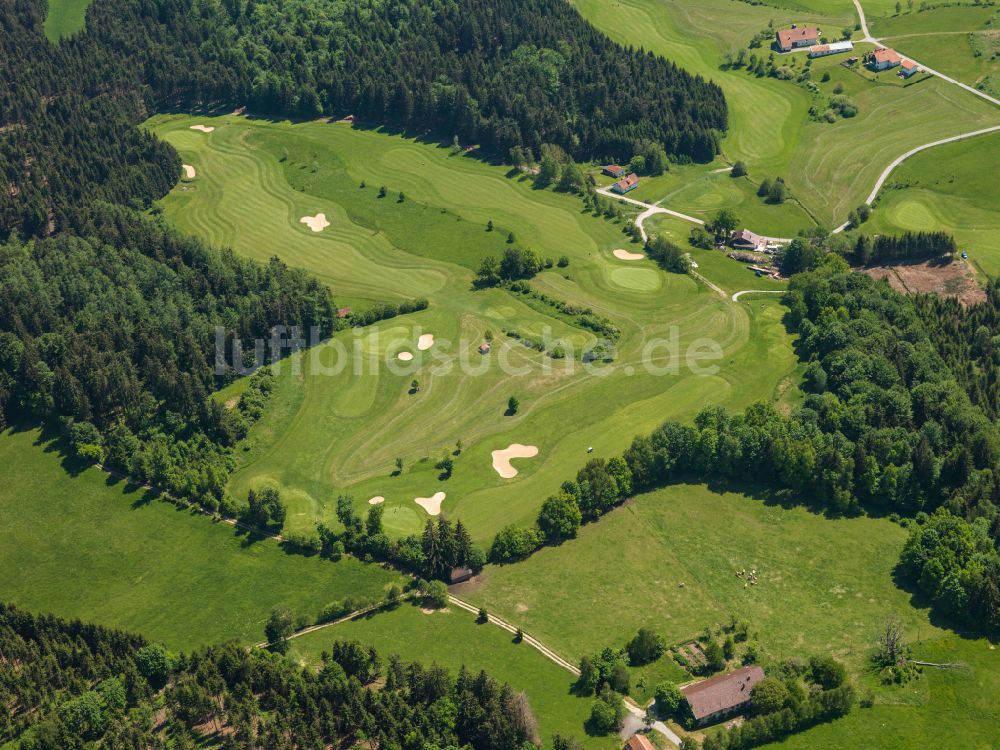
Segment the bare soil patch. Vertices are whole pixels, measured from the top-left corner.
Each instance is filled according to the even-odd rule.
[[[958,298],[962,305],[967,307],[985,301],[985,293],[975,277],[974,271],[967,260],[957,259],[937,259],[916,263],[907,263],[878,266],[864,269],[865,273],[874,278],[887,280],[891,287],[904,294],[933,293],[943,296]]]

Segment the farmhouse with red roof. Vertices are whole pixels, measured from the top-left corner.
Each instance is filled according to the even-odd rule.
[[[869,64],[872,69],[876,71],[884,71],[900,65],[902,62],[902,58],[895,50],[888,48],[878,48],[871,53],[869,59]]]
[[[636,173],[630,173],[628,176],[621,179],[611,186],[611,190],[616,193],[621,194],[627,193],[637,187],[639,183],[639,179]]]
[[[817,44],[820,34],[819,28],[813,27],[796,27],[794,26],[790,29],[779,30],[776,34],[776,40],[778,48],[783,52],[787,52],[793,49],[812,46]]]

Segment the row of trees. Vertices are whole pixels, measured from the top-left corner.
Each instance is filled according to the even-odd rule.
[[[687,273],[690,267],[690,260],[688,254],[677,245],[664,236],[658,234],[646,242],[645,253],[665,270],[675,273]]]
[[[957,249],[954,238],[949,234],[942,232],[906,232],[900,235],[879,235],[873,238],[865,235],[857,237],[852,260],[859,265],[868,265],[913,260],[931,259],[955,253]]]
[[[826,690],[818,690],[807,693],[795,682],[791,690],[781,681],[765,678],[753,688],[752,703],[756,715],[737,726],[706,735],[702,744],[702,750],[741,750],[774,742],[791,734],[802,731],[819,723],[836,719],[849,713],[856,700],[856,692],[850,684]]]
[[[334,642],[322,656],[319,670],[299,666],[274,653],[248,649],[233,643],[175,656],[133,634],[45,616],[34,616],[0,604],[0,719],[0,740],[24,750],[81,750],[85,747],[194,749],[212,732],[229,748],[268,748],[288,750],[335,746],[348,747],[365,741],[379,747],[469,747],[475,750],[515,750],[540,744],[537,723],[524,695],[482,673],[474,674],[462,669],[456,677],[441,667],[405,663],[391,654],[387,659],[356,642]]]
[[[474,285],[478,288],[483,288],[497,286],[504,283],[532,278],[546,266],[534,250],[523,248],[516,248],[512,247],[506,249],[499,260],[491,255],[484,257],[476,274]]]

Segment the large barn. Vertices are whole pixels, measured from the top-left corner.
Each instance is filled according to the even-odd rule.
[[[752,688],[765,677],[762,667],[751,665],[727,674],[722,674],[680,689],[690,707],[692,715],[697,725],[704,725],[716,723],[743,711],[750,704]]]

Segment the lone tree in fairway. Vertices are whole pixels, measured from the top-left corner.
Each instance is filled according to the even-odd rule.
[[[516,414],[518,410],[519,406],[519,402],[517,398],[513,395],[508,399],[507,412],[507,416],[512,416]]]

